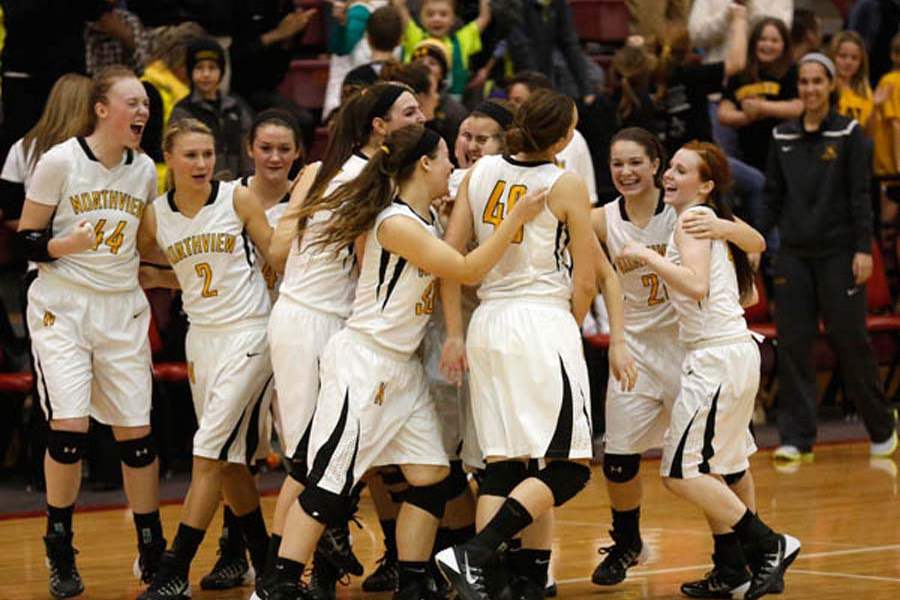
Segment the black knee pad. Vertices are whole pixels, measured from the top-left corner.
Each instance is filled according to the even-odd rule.
[[[306,487],[308,484],[308,468],[305,460],[298,460],[292,459],[290,462],[290,467],[289,476],[296,481]]]
[[[628,454],[626,455],[605,453],[603,461],[603,471],[606,478],[610,481],[616,483],[626,483],[636,477],[639,473],[641,454]]]
[[[462,494],[468,487],[468,479],[460,460],[456,460],[450,462],[450,473],[446,479],[447,495],[448,501],[454,499]]]
[[[527,465],[524,461],[506,460],[487,464],[482,482],[479,491],[479,495],[486,495],[504,497],[508,496],[515,487],[527,477]]]
[[[450,490],[449,480],[449,476],[436,483],[425,486],[410,486],[406,491],[404,495],[404,502],[417,507],[427,512],[435,517],[439,520],[443,517],[446,504],[449,499],[448,494]]]
[[[736,484],[743,478],[746,473],[746,469],[738,472],[724,475],[723,478],[725,482],[728,486],[732,486]]]
[[[379,474],[385,486],[393,486],[405,484],[406,480],[400,468],[395,466],[388,466],[380,469]]]
[[[338,526],[346,523],[352,502],[352,498],[330,492],[312,484],[304,490],[298,497],[298,501],[302,509],[312,518],[328,527]]]
[[[578,494],[587,484],[591,475],[590,468],[579,463],[565,460],[558,460],[550,463],[537,474],[537,478],[550,488],[554,498],[554,506],[560,506]]]
[[[157,457],[156,445],[151,433],[141,438],[121,441],[116,442],[121,462],[127,466],[133,468],[142,468],[151,465]]]
[[[88,434],[85,432],[76,432],[55,430],[51,429],[48,433],[47,440],[47,450],[51,458],[59,463],[66,464],[76,464],[81,460],[85,452],[88,441]]]

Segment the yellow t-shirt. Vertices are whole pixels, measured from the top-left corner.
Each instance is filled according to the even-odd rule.
[[[841,88],[837,110],[839,114],[855,119],[865,129],[874,108],[874,102],[870,91],[865,97],[858,94],[848,86]]]
[[[450,36],[446,36],[440,40],[444,44],[450,64],[449,63],[450,94],[462,94],[469,77],[469,58],[482,50],[480,30],[476,21],[473,20],[455,31]],[[414,19],[409,19],[401,43],[405,62],[410,62],[415,47],[418,43],[431,36],[416,23]],[[459,61],[454,54],[454,39],[459,48]]]
[[[873,167],[875,175],[884,175],[897,174],[894,158],[892,125],[890,121],[894,119],[900,119],[900,71],[891,71],[882,77],[879,83],[879,87],[890,85],[892,89],[890,95],[879,108],[881,120],[873,131],[874,153],[874,163]]]

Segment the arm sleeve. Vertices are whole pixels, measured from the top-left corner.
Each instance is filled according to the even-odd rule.
[[[728,18],[727,3],[720,0],[694,0],[689,17],[688,24],[689,36],[694,45],[704,48],[708,48],[724,44],[728,28]]]
[[[778,145],[773,139],[769,146],[765,184],[763,192],[763,201],[761,222],[756,226],[764,236],[768,234],[778,222],[784,205],[786,190],[784,178],[778,156],[777,149]]]
[[[873,215],[870,196],[871,174],[871,146],[862,131],[858,123],[854,122],[854,126],[850,136],[847,155],[848,159],[850,207],[853,220],[853,229],[857,252],[871,253]]]
[[[350,54],[365,34],[366,26],[371,13],[367,6],[360,4],[355,4],[348,10],[345,25],[338,24],[336,20],[333,23],[330,36],[329,46],[332,52],[339,55],[345,55]]]
[[[66,175],[70,167],[61,152],[56,152],[52,148],[40,158],[35,168],[27,194],[27,198],[32,201],[50,206],[57,206],[61,199],[62,190]]]
[[[559,46],[565,58],[567,64],[577,84],[580,96],[585,96],[591,93],[586,62],[575,30],[570,8],[567,3],[560,1],[556,5],[559,11],[558,20],[558,36]]]

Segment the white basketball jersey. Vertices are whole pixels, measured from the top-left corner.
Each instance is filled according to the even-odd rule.
[[[733,261],[727,243],[722,240],[712,240],[710,255],[709,288],[707,296],[699,302],[672,290],[671,300],[678,314],[679,324],[679,341],[685,345],[692,345],[740,336],[748,332],[743,310],[740,304],[739,290]],[[677,264],[681,265],[681,257],[673,235],[667,249],[666,258]],[[715,212],[707,206],[696,206],[687,210]]]
[[[606,245],[613,265],[619,275],[625,298],[624,308],[625,326],[627,333],[637,333],[664,328],[675,324],[677,315],[670,301],[666,285],[659,276],[640,261],[621,255],[626,244],[632,239],[664,256],[678,218],[675,210],[660,199],[656,211],[644,228],[640,228],[631,222],[626,211],[624,198],[620,197],[603,206],[606,219]]]
[[[50,272],[76,284],[100,291],[130,291],[138,287],[137,277],[139,261],[136,243],[138,229],[144,209],[155,193],[156,177],[154,163],[145,155],[127,149],[121,163],[109,170],[95,157],[84,138],[73,137],[47,151],[36,166],[27,197],[33,201],[57,207],[51,222],[51,234],[56,237],[70,234],[81,220],[88,220],[95,230],[96,243],[93,249],[65,256],[39,266],[42,272]]]
[[[182,290],[183,306],[191,325],[218,326],[234,324],[245,320],[267,317],[271,305],[265,282],[255,260],[253,248],[242,222],[234,208],[233,195],[239,183],[213,181],[211,194],[207,202],[193,218],[185,217],[174,204],[174,190],[157,198],[153,204],[157,222],[157,243],[162,248],[174,270]]]
[[[478,290],[478,297],[483,301],[492,299],[532,297],[570,299],[572,262],[568,250],[569,234],[565,224],[559,221],[549,208],[545,209],[518,233],[500,260],[488,273]],[[479,245],[491,236],[517,201],[531,191],[551,188],[564,171],[550,162],[522,162],[506,156],[495,155],[482,157],[471,170],[468,188],[468,200],[473,216],[475,236]]]
[[[376,345],[406,356],[411,356],[419,346],[425,333],[425,329],[434,308],[435,292],[434,277],[409,263],[403,258],[384,249],[378,241],[377,233],[381,223],[390,218],[402,216],[416,221],[433,236],[437,237],[433,223],[435,216],[431,214],[432,222],[426,221],[401,200],[397,198],[391,205],[380,212],[366,240],[365,255],[358,283],[352,313],[345,326],[371,338]]]
[[[273,268],[267,264],[263,255],[254,244],[254,252],[268,290],[270,298],[273,302],[277,299],[281,279],[281,275]],[[290,192],[288,192],[274,205],[265,210],[266,217],[270,226],[274,229],[287,207],[290,197]],[[238,180],[241,186],[249,188],[251,176],[244,176]]]
[[[335,252],[331,249],[318,246],[310,248],[317,235],[317,231],[331,216],[331,211],[320,211],[309,217],[302,245],[295,239],[286,262],[280,294],[306,307],[345,319],[350,315],[356,284],[355,270],[356,259],[352,244]],[[353,154],[344,164],[326,188],[325,195],[330,194],[341,185],[355,179],[368,163],[366,157],[360,154]]]

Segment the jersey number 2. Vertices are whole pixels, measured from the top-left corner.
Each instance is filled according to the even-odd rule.
[[[195,272],[203,281],[203,288],[201,294],[203,298],[216,297],[218,294],[218,289],[211,289],[212,278],[213,274],[212,269],[209,263],[204,262],[195,265]]]
[[[522,198],[527,192],[527,187],[519,184],[510,186],[506,195],[506,181],[500,180],[495,185],[485,206],[482,218],[484,223],[490,224],[497,228],[501,225],[507,214],[513,210],[518,200]],[[523,229],[521,226],[516,233],[512,241],[514,243],[521,243],[523,239]]]
[[[654,306],[665,302],[668,298],[667,290],[664,284],[661,286],[657,274],[646,274],[641,277],[642,286],[651,288],[648,297],[648,306]],[[660,295],[660,289],[661,288],[662,292]]]

